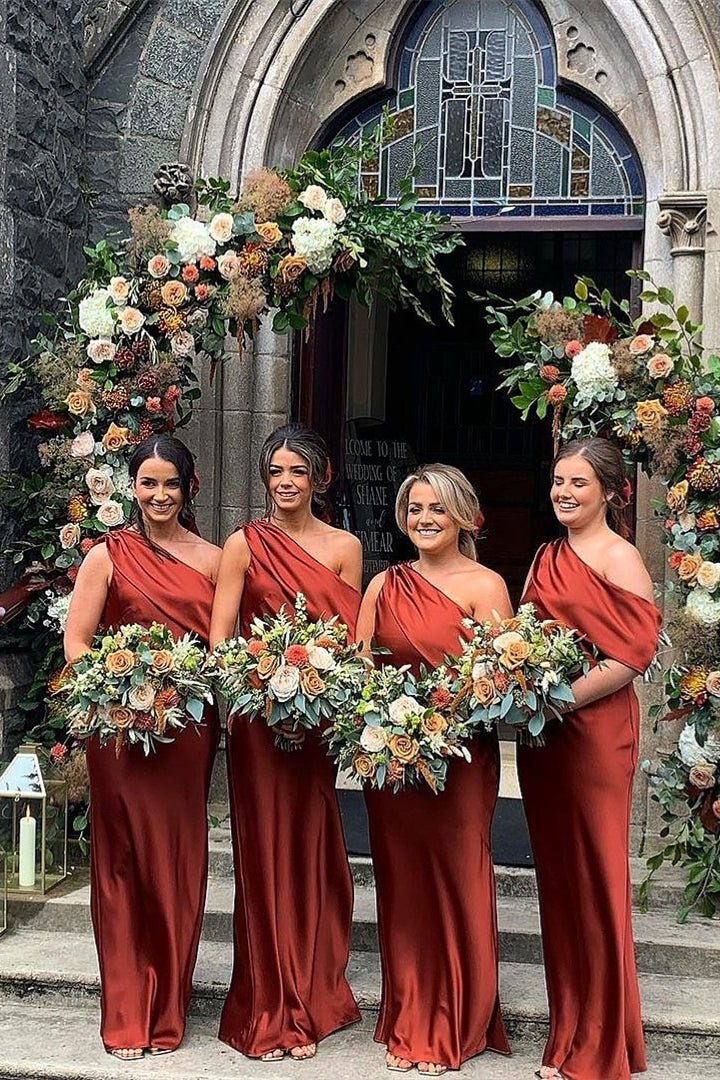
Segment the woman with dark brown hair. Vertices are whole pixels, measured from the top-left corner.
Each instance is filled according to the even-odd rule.
[[[598,651],[600,660],[572,685],[575,701],[561,722],[548,724],[544,747],[518,746],[518,770],[536,865],[545,968],[550,1011],[550,1031],[538,1076],[546,1080],[629,1080],[630,1073],[645,1071],[646,1064],[631,924],[631,887],[629,873],[629,827],[633,779],[638,762],[639,712],[631,681],[648,667],[656,647],[662,615],[654,604],[652,583],[638,550],[627,540],[623,512],[631,494],[620,450],[603,438],[575,440],[562,447],[554,460],[551,498],[558,521],[567,529],[567,537],[542,546],[535,557],[523,599],[534,603],[541,617],[558,619],[579,630]]]

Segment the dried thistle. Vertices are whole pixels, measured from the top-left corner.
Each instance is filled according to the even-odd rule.
[[[260,168],[249,173],[244,182],[238,202],[233,209],[252,211],[258,223],[274,221],[293,200],[293,194],[288,184],[281,176],[267,168]]]
[[[236,319],[241,323],[256,319],[267,305],[267,296],[260,282],[256,279],[248,279],[244,277],[237,277],[231,281],[222,308],[223,312],[227,317]]]
[[[569,340],[582,340],[582,318],[578,315],[558,307],[538,312],[533,316],[532,324],[540,339],[548,345],[566,344]]]
[[[129,260],[133,266],[137,266],[146,254],[154,254],[163,249],[163,242],[170,236],[170,225],[167,219],[161,216],[158,207],[151,205],[140,205],[130,209],[128,213],[131,234],[128,255]]]
[[[612,355],[612,362],[619,380],[624,381],[630,378],[637,373],[637,359],[631,352],[629,347],[630,343],[635,338],[624,338],[617,341],[613,344],[611,349]]]
[[[670,635],[673,646],[684,654],[683,660],[689,664],[700,664],[712,668],[720,668],[720,635],[716,626],[708,625],[700,622],[688,614],[684,607],[676,612],[671,622]]]
[[[668,475],[673,474],[681,461],[682,437],[671,432],[666,423],[662,422],[643,429],[643,438],[650,452],[653,472]]]

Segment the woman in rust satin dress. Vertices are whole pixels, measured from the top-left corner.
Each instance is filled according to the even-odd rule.
[[[101,1037],[108,1052],[125,1059],[175,1050],[183,1038],[202,920],[207,876],[207,798],[219,731],[216,709],[207,707],[202,728],[189,725],[171,742],[146,758],[140,747],[125,747],[117,758],[113,744],[102,747],[95,738],[86,743],[91,805],[91,913],[101,973]],[[197,536],[189,506],[195,468],[191,454],[178,439],[157,435],[139,444],[128,463],[135,496],[135,527],[112,532],[88,554],[78,574],[65,633],[65,655],[71,660],[89,647],[96,630],[131,623],[163,623],[178,637],[192,631],[206,644],[220,550]]]
[[[494,873],[490,845],[490,829],[499,786],[499,749],[496,735],[482,734],[471,743],[472,762],[451,762],[445,790],[437,795],[426,789],[365,791],[376,885],[383,988],[375,1039],[387,1046],[386,1063],[390,1070],[406,1072],[416,1063],[421,1073],[437,1075],[486,1049],[510,1053],[498,999],[498,947]],[[397,497],[397,523],[418,548],[418,562],[398,565],[372,579],[358,619],[358,638],[391,650],[381,661],[401,665],[437,667],[448,653],[458,653],[463,618],[487,619],[496,611],[504,618],[512,613],[503,579],[477,562],[474,543],[479,509],[473,488],[458,469],[431,464],[406,479]]]
[[[227,743],[235,874],[234,961],[231,987],[222,1012],[219,1038],[244,1054],[272,1061],[288,1053],[297,1061],[315,1056],[318,1041],[332,1032],[359,1019],[360,1014],[345,975],[350,946],[353,893],[335,787],[336,771],[317,732],[307,733],[299,750],[289,753],[275,747],[273,734],[263,721],[234,716]],[[312,514],[312,503],[330,483],[330,465],[323,440],[312,431],[291,424],[270,434],[261,452],[260,471],[267,488],[268,519],[255,521],[232,534],[224,547],[211,629],[212,644],[232,635],[239,615],[240,632],[247,635],[253,617],[276,613],[283,604],[291,612],[297,591],[304,593],[310,617],[338,615],[353,634],[360,600],[361,551],[359,542],[345,531],[331,528]]]
[[[622,530],[621,511],[630,495],[620,452],[603,438],[568,443],[559,453],[554,464],[552,499],[557,518],[568,529],[568,537],[542,546],[535,559],[523,599],[534,602],[543,618],[556,618],[583,632],[604,661],[574,683],[576,707],[546,729],[546,744],[543,748],[518,747],[518,770],[536,864],[551,1030],[538,1076],[574,1080],[629,1080],[631,1073],[645,1071],[646,1064],[631,924],[631,888],[628,859],[632,786],[638,759],[639,711],[631,681],[652,662],[662,618],[652,599],[652,585],[638,551],[613,529]]]

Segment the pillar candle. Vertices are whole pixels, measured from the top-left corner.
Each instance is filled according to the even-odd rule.
[[[24,887],[34,887],[36,878],[35,868],[36,822],[30,811],[30,806],[28,805],[26,815],[20,820],[19,851],[19,886]]]

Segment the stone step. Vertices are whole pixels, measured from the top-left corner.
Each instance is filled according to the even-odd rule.
[[[168,1080],[257,1080],[289,1080],[297,1075],[297,1064],[286,1059],[276,1063],[259,1064],[242,1056],[217,1040],[215,1020],[191,1016],[183,1045],[172,1055],[132,1062],[122,1062],[104,1053],[98,1037],[96,1016],[86,1010],[18,1003],[4,1009],[0,1018],[0,1080],[116,1080],[145,1080],[156,1076]],[[387,1080],[388,1073],[384,1065],[382,1048],[373,1042],[373,1024],[366,1020],[323,1041],[316,1059],[302,1064],[303,1080]],[[510,1058],[487,1052],[463,1064],[461,1076],[469,1080],[525,1080],[539,1064],[539,1047],[518,1047]],[[679,1050],[654,1053],[644,1080],[693,1080],[720,1076],[720,1058],[703,1058],[701,1074],[698,1059],[688,1058]]]
[[[720,920],[691,916],[683,926],[677,924],[673,912],[666,910],[635,915],[634,926],[638,967],[640,971],[679,976],[694,975],[700,967],[707,977],[720,977]],[[13,923],[39,931],[89,934],[91,930],[89,912],[89,884],[80,877],[65,883],[43,900],[14,896],[9,907]],[[498,903],[501,960],[520,963],[540,963],[542,954],[537,905],[533,898],[499,896]],[[230,879],[212,877],[209,881],[202,937],[207,941],[232,942],[233,883]],[[355,889],[352,948],[357,951],[375,952],[378,946],[374,887],[359,884]]]
[[[99,978],[93,941],[87,934],[50,934],[24,929],[9,932],[0,942],[0,1018],[20,1005],[89,1013],[94,1025],[99,991]],[[676,1052],[692,1055],[717,1053],[720,1045],[720,1006],[713,977],[683,977],[640,973],[640,984],[647,1041],[650,1052],[660,1055]],[[504,963],[500,964],[500,994],[509,1035],[518,1050],[539,1044],[547,1032],[547,1006],[542,970],[537,964]],[[201,941],[195,975],[195,988],[191,1010],[193,1016],[217,1022],[230,977],[232,957],[229,944]],[[378,954],[356,952],[351,955],[348,975],[361,1009],[368,1015],[377,1011],[380,997],[380,974]],[[0,1025],[0,1061],[5,1059],[5,1048]]]

